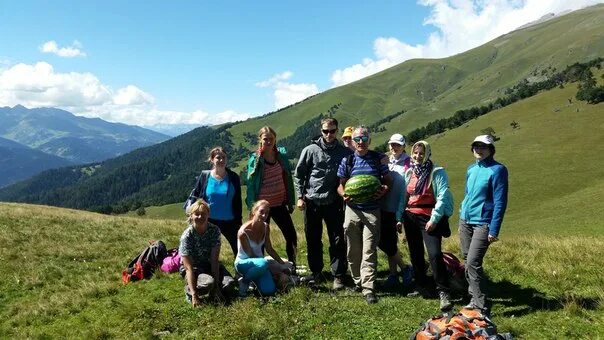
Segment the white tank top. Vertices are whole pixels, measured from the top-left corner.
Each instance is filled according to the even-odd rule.
[[[238,247],[237,260],[241,260],[250,258],[259,258],[263,257],[263,247],[265,243],[266,234],[266,229],[268,226],[265,221],[265,229],[264,236],[260,242],[253,241],[245,231],[243,232],[246,236],[248,238],[248,242],[252,251],[251,256],[247,254],[243,248],[239,239],[238,239],[237,243]]]

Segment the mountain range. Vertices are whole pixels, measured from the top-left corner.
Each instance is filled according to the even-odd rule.
[[[301,144],[305,146],[312,135],[307,131],[320,131],[317,125],[320,117],[332,116],[340,120],[340,127],[363,124],[371,127],[374,147],[384,142],[394,133],[406,134],[435,124],[462,111],[473,112],[478,111],[489,116],[496,115],[512,94],[524,90],[532,84],[555,79],[570,65],[589,62],[604,55],[604,5],[598,5],[557,17],[509,33],[471,50],[448,58],[410,60],[359,81],[327,91],[275,112],[239,123],[227,124],[217,128],[199,128],[160,144],[133,151],[128,154],[87,167],[73,167],[45,172],[30,179],[0,190],[0,200],[27,202],[54,205],[107,212],[119,212],[143,205],[160,205],[184,200],[194,182],[194,176],[207,167],[207,150],[216,144],[226,147],[230,166],[238,170],[243,168],[248,152],[255,148],[255,135],[259,128],[267,124],[278,132],[278,142],[288,145],[291,158],[296,158]],[[566,91],[541,90],[532,91],[530,96],[537,94],[537,102],[543,105],[554,98],[558,102],[574,103],[577,92],[576,76],[556,83],[562,88],[569,87]],[[449,129],[465,135],[468,139],[483,132],[467,129],[468,119]],[[515,121],[499,122],[490,131],[505,131],[511,135],[516,132],[508,126],[522,124]],[[514,117],[520,114],[517,110],[524,108],[522,96],[516,98],[520,103],[510,105]],[[579,138],[584,131],[574,131],[570,120],[566,138]],[[530,107],[535,112],[521,112],[528,115],[542,114],[537,104]],[[603,103],[583,109],[591,112],[601,110]],[[601,83],[602,72],[594,68],[597,80]],[[542,115],[545,124],[548,116]],[[604,65],[598,61],[598,69]],[[599,116],[592,114],[590,119]],[[478,117],[472,114],[469,119]]]
[[[101,161],[121,155],[138,148],[155,144],[167,140],[169,136],[136,126],[108,122],[97,118],[88,118],[76,116],[67,111],[54,108],[37,108],[29,109],[20,105],[13,107],[0,107],[0,137],[5,140],[0,144],[1,149],[0,164],[1,168],[0,187],[4,186],[29,177],[41,171],[67,165],[82,164]]]

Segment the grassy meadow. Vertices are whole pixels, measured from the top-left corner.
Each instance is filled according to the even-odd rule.
[[[233,300],[225,306],[208,304],[194,310],[184,301],[183,282],[177,274],[157,274],[151,280],[121,285],[121,270],[150,240],[161,239],[170,247],[175,247],[185,224],[180,204],[147,208],[145,216],[109,216],[80,211],[33,205],[0,203],[0,338],[224,338],[228,337],[263,338],[406,338],[426,319],[438,313],[438,299],[406,298],[403,290],[379,293],[380,303],[368,306],[358,293],[331,291],[329,282],[313,290],[302,286],[267,300],[251,297]],[[569,86],[564,89],[555,89],[483,116],[461,127],[431,138],[433,160],[447,169],[457,207],[461,201],[465,168],[472,160],[469,145],[474,136],[487,127],[493,128],[498,137],[496,158],[508,166],[510,174],[510,201],[500,237],[487,254],[485,267],[491,281],[489,292],[493,300],[492,318],[502,332],[510,332],[518,339],[569,338],[604,338],[604,227],[602,207],[604,192],[604,158],[601,153],[604,142],[604,104],[588,105],[573,100],[576,88]],[[295,211],[294,218],[299,235],[299,264],[306,264],[302,217]],[[444,249],[460,254],[456,231],[444,244]],[[280,253],[285,255],[283,238],[279,232],[272,232],[273,242]],[[221,256],[227,267],[232,268],[233,255],[223,246]],[[380,253],[380,281],[386,278],[386,258]],[[407,248],[400,240],[401,251],[408,262]],[[509,125],[513,120],[520,125],[514,129]],[[463,302],[456,299],[456,309]]]

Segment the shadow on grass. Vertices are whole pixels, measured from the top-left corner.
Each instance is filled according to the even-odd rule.
[[[522,316],[537,311],[553,311],[563,309],[568,304],[572,304],[586,310],[595,310],[599,308],[599,298],[576,296],[572,295],[556,297],[547,297],[543,292],[531,287],[524,287],[506,280],[494,282],[489,280],[487,288],[487,293],[493,303],[500,304],[510,309],[503,312],[503,316]]]

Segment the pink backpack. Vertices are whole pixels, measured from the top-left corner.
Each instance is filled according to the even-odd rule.
[[[168,254],[164,259],[160,268],[161,271],[167,273],[171,273],[178,272],[179,268],[181,264],[181,258],[177,248],[172,249],[168,250]]]

